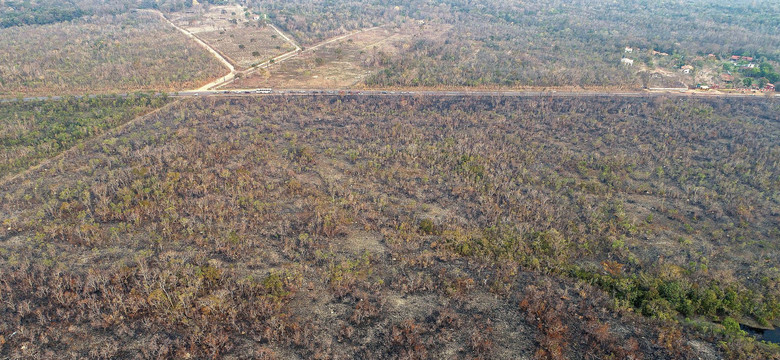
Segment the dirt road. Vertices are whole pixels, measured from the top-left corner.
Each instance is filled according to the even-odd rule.
[[[275,30],[285,39],[297,48],[296,49],[260,64],[242,73],[242,76],[250,75],[261,69],[266,68],[273,64],[277,64],[303,53],[313,51],[321,47],[356,35],[362,33],[382,28],[381,26],[358,30],[350,33],[329,39],[316,44],[311,47],[304,49],[301,48],[275,27],[276,26],[270,25]],[[228,80],[211,89],[216,89],[225,86],[233,82],[235,78]]]
[[[275,26],[273,24],[269,24],[272,29],[276,31],[279,35],[289,43],[295,47],[295,51],[300,51],[302,50],[300,46],[299,46],[282,32]]]
[[[168,23],[186,36],[192,39],[203,48],[208,51],[220,61],[230,72],[222,77],[207,84],[197,90],[203,91],[208,90],[214,87],[231,80],[234,79],[237,72],[234,66],[222,55],[212,47],[189,31],[178,26],[165,17],[159,10],[145,10],[155,13]]]
[[[241,75],[247,75],[251,74],[255,72],[259,69],[265,68],[273,64],[281,62],[295,56],[303,50],[301,47],[287,36],[275,26],[272,24],[268,25],[284,39],[294,47],[294,50],[288,52],[264,62],[257,65],[252,68],[245,71]],[[209,89],[217,89],[231,83],[236,79],[235,75],[229,79],[227,79],[216,85]]]

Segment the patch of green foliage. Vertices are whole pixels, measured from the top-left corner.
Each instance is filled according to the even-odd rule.
[[[714,282],[698,283],[684,278],[678,279],[668,279],[642,272],[638,274],[624,275],[602,274],[577,267],[571,267],[569,275],[600,287],[609,293],[623,305],[631,307],[650,317],[673,319],[679,315],[687,317],[699,315],[714,319],[730,316],[740,318],[751,317],[756,319],[759,323],[766,324],[780,316],[780,302],[773,298],[764,298],[750,290],[743,289],[731,284],[719,284]]]
[[[108,96],[76,98],[72,97],[61,100],[21,101],[0,104],[0,177],[18,172],[36,164],[41,160],[54,156],[86,139],[95,136],[124,123],[135,117],[166,104],[170,100],[164,96],[160,97],[138,93],[126,97]]]
[[[704,316],[715,321],[729,316],[739,318],[753,318],[761,324],[768,324],[780,316],[780,301],[774,297],[757,293],[734,284],[711,281],[701,283],[682,275],[674,277],[655,274],[648,271],[604,273],[585,268],[567,261],[575,246],[556,230],[520,232],[506,227],[497,226],[484,229],[483,231],[466,233],[448,230],[442,234],[448,247],[460,256],[473,257],[492,263],[514,263],[520,266],[581,280],[601,288],[613,297],[620,306],[632,308],[646,316],[674,321],[681,317]]]
[[[5,11],[0,12],[0,28],[25,25],[40,25],[74,20],[91,14],[91,11],[82,9],[69,2],[30,5],[29,2],[19,3],[10,1],[5,3]]]

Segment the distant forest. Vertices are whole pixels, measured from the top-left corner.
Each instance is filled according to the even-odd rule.
[[[773,1],[732,2],[719,0],[678,3],[636,0],[608,2],[542,0],[529,3],[514,1],[484,0],[477,4],[467,0],[422,1],[336,0],[331,1],[293,0],[287,1],[247,0],[238,2],[248,12],[266,14],[270,21],[289,34],[305,47],[351,31],[377,26],[396,27],[424,27],[439,36],[421,36],[394,53],[377,53],[375,62],[381,67],[362,82],[371,87],[577,87],[635,89],[647,86],[647,80],[639,73],[652,71],[658,60],[646,55],[652,51],[668,54],[663,63],[672,70],[696,62],[710,54],[722,59],[735,55],[753,58],[763,67],[738,70],[746,78],[745,85],[777,82],[780,54],[780,3]],[[87,16],[115,15],[141,8],[152,8],[174,13],[197,5],[191,0],[76,0],[65,2],[46,0],[5,1],[0,7],[0,27],[8,27],[66,22]],[[625,46],[643,50],[633,67],[621,66]],[[198,7],[225,4],[225,0],[203,0]],[[732,69],[715,69],[722,73],[737,72]]]
[[[169,11],[176,11],[193,6],[193,0],[70,0],[66,1],[50,0],[11,0],[0,3],[0,28],[28,25],[42,25],[75,20],[85,16],[95,15],[116,14],[124,13],[135,9],[154,8]],[[213,4],[228,3],[223,0],[203,0],[202,3]]]
[[[252,0],[250,4],[267,12],[273,21],[304,44],[310,44],[351,30],[379,25],[415,23],[420,26],[445,26],[448,30],[441,37],[419,39],[400,54],[388,54],[383,60],[384,70],[366,80],[371,86],[550,86],[639,87],[642,81],[633,74],[644,65],[651,66],[653,61],[645,56],[635,68],[619,66],[625,46],[668,53],[678,68],[694,59],[711,53],[723,58],[735,54],[775,62],[780,61],[780,17],[780,3],[771,1],[735,2],[727,1],[661,2],[636,0],[615,2],[569,1],[550,0],[529,2],[488,0],[477,3],[465,0],[427,1],[358,1],[344,0],[323,2],[307,0],[277,1]]]
[[[81,9],[61,5],[49,6],[33,6],[26,8],[22,7],[18,10],[14,7],[15,3],[11,2],[5,4],[9,7],[3,12],[0,18],[0,27],[4,28],[9,27],[23,25],[39,25],[72,20],[79,18],[90,13]]]

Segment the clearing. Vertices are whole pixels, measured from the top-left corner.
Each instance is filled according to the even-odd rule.
[[[398,53],[416,38],[437,36],[448,29],[443,26],[415,26],[406,25],[399,27],[376,27],[361,30],[330,39],[305,49],[299,54],[283,62],[279,61],[267,67],[260,68],[229,84],[225,88],[281,87],[286,88],[342,88],[354,86],[360,83],[369,75],[381,69],[388,59]]]
[[[246,69],[269,60],[274,57],[296,49],[295,45],[285,40],[284,36],[266,22],[265,18],[261,15],[252,14],[237,5],[229,6],[212,6],[207,10],[201,9],[169,14],[171,21],[190,32],[211,46],[225,57],[235,66],[240,69]]]

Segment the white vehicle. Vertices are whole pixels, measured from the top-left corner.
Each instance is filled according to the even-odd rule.
[[[268,88],[263,88],[261,89],[257,89],[253,92],[263,94],[268,94],[272,93],[272,89]]]

